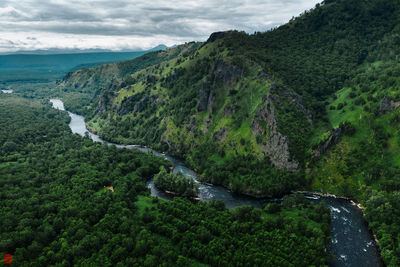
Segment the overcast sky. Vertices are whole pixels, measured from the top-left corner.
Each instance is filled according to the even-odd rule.
[[[18,0],[0,0],[0,53],[22,50],[51,49],[55,48],[64,49],[94,49],[131,50],[146,49],[162,44],[169,46],[195,40],[204,42],[212,32],[234,29],[241,30],[251,33],[255,31],[264,31],[286,22],[291,18],[314,6],[320,0],[197,0],[191,1],[161,0]]]

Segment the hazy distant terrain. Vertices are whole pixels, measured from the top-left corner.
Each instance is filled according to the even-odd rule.
[[[0,85],[5,83],[26,82],[47,82],[61,78],[68,72],[83,68],[91,68],[102,64],[132,59],[152,51],[164,50],[167,46],[160,45],[149,50],[129,52],[112,52],[108,51],[96,52],[87,52],[67,51],[50,51],[46,53],[40,50],[36,51],[28,51],[14,54],[0,55]]]

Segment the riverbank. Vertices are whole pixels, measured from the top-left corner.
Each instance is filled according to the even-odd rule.
[[[333,266],[383,266],[376,238],[370,230],[363,216],[362,212],[354,201],[354,206],[350,199],[343,198],[330,194],[324,194],[317,192],[307,192],[310,194],[319,194],[326,205],[330,208],[332,213],[331,220],[331,233],[333,242],[327,248],[329,252],[335,255],[335,258],[329,263]],[[201,201],[222,200],[228,209],[245,205],[249,205],[257,208],[261,208],[267,203],[275,199],[267,198],[244,197],[233,193],[225,187],[214,185],[207,183],[200,183],[200,192],[198,196]],[[131,145],[122,145],[114,144],[118,147],[131,149],[136,148],[143,152],[151,153],[157,156],[162,157],[171,162],[175,173],[181,172],[185,176],[195,178],[197,177],[196,173],[186,167],[185,162],[167,154],[159,153],[154,150],[139,146]],[[69,112],[71,119],[70,127],[73,132],[85,136],[85,131],[89,131],[85,126],[84,117]],[[163,197],[163,192],[156,190],[154,184],[151,180],[147,185],[151,191],[151,195],[166,199],[171,199]],[[99,140],[106,143],[110,144],[91,132],[89,136],[95,141]],[[319,200],[311,200],[319,202]]]
[[[309,191],[293,191],[293,193],[296,193],[308,195],[312,195],[322,197],[329,197],[337,199],[341,199],[349,202],[360,210],[363,216],[365,224],[368,229],[370,234],[373,238],[373,242],[376,248],[380,258],[383,267],[384,265],[385,267],[383,260],[382,261],[381,249],[379,245],[379,241],[377,237],[370,227],[368,222],[365,218],[365,207],[362,206],[360,202],[359,202],[355,199],[342,196],[338,196],[333,194]]]
[[[192,201],[197,202],[202,200],[198,197],[186,197],[179,194],[175,192],[170,191],[161,189],[162,188],[157,187],[157,189],[168,195],[172,197],[172,198],[177,197],[185,198]]]
[[[355,199],[342,196],[338,196],[333,194],[309,191],[296,190],[298,191],[292,191],[292,193],[299,193],[305,195],[313,195],[321,197],[331,198],[344,200],[350,203],[354,206],[361,211],[364,221],[364,223],[369,233],[372,238],[371,239],[373,243],[377,250],[377,252],[383,265],[381,254],[381,249],[379,245],[379,241],[369,226],[368,222],[365,218],[364,209],[365,209],[359,201]],[[217,186],[223,187],[230,192],[230,193],[239,197],[245,197],[254,198],[261,201],[267,200],[265,201],[276,199],[273,196],[264,194],[252,194],[245,190],[241,192],[233,192],[231,187],[219,184]],[[165,191],[159,188],[157,189],[161,190],[172,197],[176,197],[180,195],[170,191]],[[204,183],[204,178],[200,176],[196,176],[197,180]],[[185,160],[181,159],[186,166],[193,167]],[[192,199],[195,201],[199,201],[202,199],[199,197]],[[92,129],[86,125],[87,129],[92,132]],[[211,184],[214,186],[216,184]]]
[[[89,132],[93,133],[94,134],[98,135],[98,133],[93,127],[89,126],[87,122],[85,122],[85,126]]]

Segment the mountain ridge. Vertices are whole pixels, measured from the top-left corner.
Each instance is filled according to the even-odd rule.
[[[101,87],[91,86],[85,111],[88,127],[105,139],[113,142],[143,144],[183,157],[199,173],[202,180],[227,187],[236,192],[259,196],[279,196],[293,190],[305,189],[355,198],[364,203],[366,217],[378,238],[385,264],[395,266],[400,262],[395,228],[399,226],[395,219],[400,209],[396,208],[400,187],[400,176],[398,154],[400,150],[398,104],[400,100],[400,71],[398,62],[400,18],[400,4],[396,1],[379,1],[332,0],[326,1],[284,25],[268,32],[249,35],[242,32],[232,31],[212,34],[208,41],[187,52],[137,67],[138,61],[130,62],[137,68],[117,84],[109,80]],[[58,89],[72,92],[76,89],[68,76]],[[390,230],[384,225],[392,225]]]

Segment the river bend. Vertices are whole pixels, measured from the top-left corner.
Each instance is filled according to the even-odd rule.
[[[328,263],[332,266],[344,266],[367,267],[382,266],[381,260],[378,253],[371,234],[367,226],[362,213],[355,205],[346,200],[330,197],[315,197],[315,201],[324,201],[326,205],[331,211],[331,230],[332,244],[326,249],[336,257]],[[157,156],[164,158],[172,163],[174,173],[182,172],[183,176],[196,178],[196,173],[190,169],[181,161],[167,154],[157,152],[148,148],[135,145],[125,145],[113,144],[102,140],[99,136],[88,131],[84,121],[84,117],[67,111],[71,119],[69,126],[72,132],[84,136],[86,132],[93,141],[115,145],[120,148],[137,149],[143,152],[150,152]],[[199,197],[201,201],[222,200],[229,209],[239,206],[246,205],[250,205],[257,208],[262,207],[265,203],[273,201],[279,201],[279,199],[260,199],[248,197],[238,196],[223,187],[196,181],[200,184],[200,190]],[[161,198],[171,200],[170,196],[162,192],[155,187],[151,179],[147,184],[150,189],[152,195]],[[54,108],[65,111],[65,109],[62,101],[58,99],[51,99]]]

